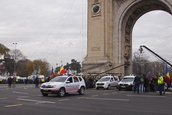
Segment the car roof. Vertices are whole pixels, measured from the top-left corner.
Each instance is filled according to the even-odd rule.
[[[66,75],[64,76],[56,76],[59,77],[70,77]]]
[[[80,76],[74,76],[76,75],[71,76],[65,75],[61,75],[63,76],[56,76],[59,77],[82,77]]]
[[[108,76],[103,76],[102,78],[108,77],[112,77],[114,76],[106,75]]]
[[[124,78],[135,78],[135,76],[134,75],[131,75],[127,76],[122,77]]]

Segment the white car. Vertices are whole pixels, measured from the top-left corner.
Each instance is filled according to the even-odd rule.
[[[48,82],[41,84],[40,90],[43,96],[48,96],[48,94],[57,94],[61,97],[62,97],[67,93],[76,93],[76,92],[82,95],[86,93],[85,92],[86,87],[84,79],[80,76],[58,76],[54,78]]]
[[[105,76],[103,77],[99,80],[96,82],[96,89],[102,88],[106,89],[110,89],[112,87],[116,87],[118,84],[119,80],[118,76]]]
[[[132,90],[133,89],[135,76],[134,75],[130,75],[128,76],[124,76],[118,84],[118,87],[117,87],[119,90],[124,89]]]

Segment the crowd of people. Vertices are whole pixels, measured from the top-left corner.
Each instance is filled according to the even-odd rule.
[[[136,75],[136,76],[134,80],[134,93],[140,94],[138,93],[148,92],[153,91],[151,92],[159,91],[160,96],[161,95],[166,93],[165,92],[169,90],[169,87],[171,87],[171,79],[169,83],[169,80],[168,82],[165,76],[162,75],[164,74],[159,74],[158,77],[148,77],[148,78],[143,75]]]

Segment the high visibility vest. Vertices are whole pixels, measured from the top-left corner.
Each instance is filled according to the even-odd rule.
[[[164,79],[161,75],[159,78],[158,76],[158,84],[163,84],[164,83]]]

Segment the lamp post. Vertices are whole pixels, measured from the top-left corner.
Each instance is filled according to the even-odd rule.
[[[16,49],[17,43],[13,43],[15,49],[14,50],[14,72],[13,73],[15,77],[16,75]]]

